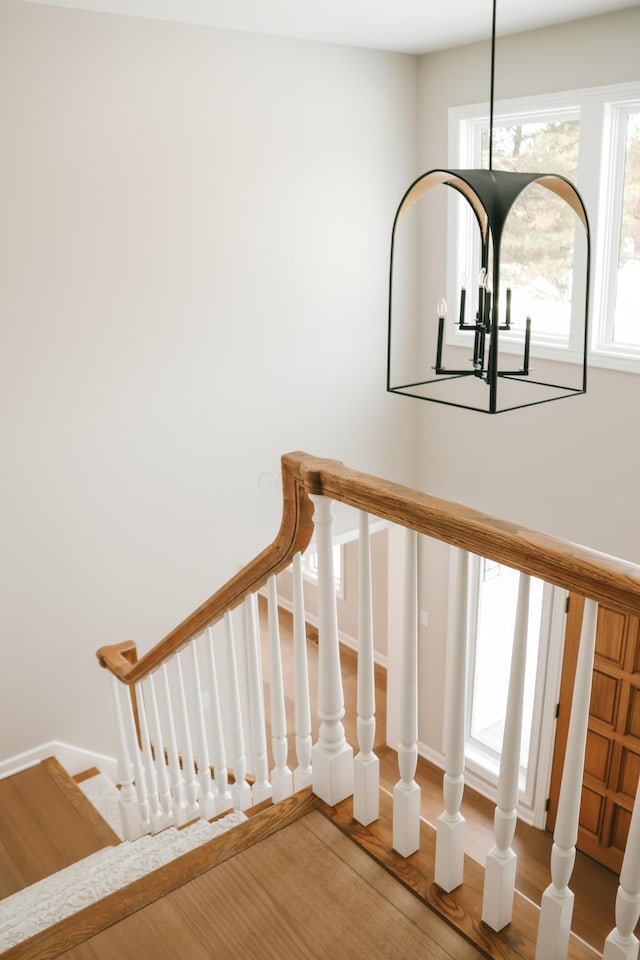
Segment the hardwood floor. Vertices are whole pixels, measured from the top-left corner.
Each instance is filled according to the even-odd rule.
[[[156,960],[172,960],[178,953],[192,960],[208,960],[212,955],[238,960],[257,955],[267,960],[328,960],[333,957],[343,960],[404,960],[418,956],[428,960],[480,960],[482,955],[400,885],[319,813],[314,811],[183,886],[62,955],[69,960],[109,960],[114,957]]]
[[[119,839],[62,769],[55,759],[51,758],[11,777],[0,780],[0,899],[5,897],[106,846],[120,843]]]
[[[618,876],[578,851],[570,887],[576,893],[572,928],[577,935],[597,950],[602,951],[604,940],[615,923],[615,900],[618,887]],[[518,821],[513,847],[518,856],[516,889],[533,902],[539,904],[543,892],[550,882],[550,867],[552,835]],[[467,787],[464,796],[462,812],[468,822],[465,852],[482,864],[494,841],[493,834],[494,804]],[[376,752],[381,760],[381,786],[390,793],[399,778],[396,752],[385,744],[386,714],[386,672],[376,666]],[[416,778],[422,787],[421,810],[423,818],[433,825],[442,811],[442,771],[420,757]],[[343,646],[342,660],[345,712],[344,725],[347,738],[352,745],[357,745],[356,724],[356,654]],[[280,610],[281,641],[286,672],[290,672],[292,659],[292,626],[290,613]],[[309,641],[308,648],[312,705],[315,701],[317,677],[317,646]],[[266,637],[266,608],[261,599],[260,606],[263,638]],[[292,703],[287,703],[288,716],[292,716]]]

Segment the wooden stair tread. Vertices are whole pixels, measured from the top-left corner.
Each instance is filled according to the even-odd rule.
[[[119,843],[119,839],[54,757],[44,761],[0,781],[0,894],[7,896],[107,846]]]

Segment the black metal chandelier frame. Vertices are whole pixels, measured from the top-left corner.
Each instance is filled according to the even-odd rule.
[[[494,413],[545,403],[586,392],[587,372],[590,259],[590,235],[588,217],[582,198],[571,181],[561,175],[493,170],[493,140],[496,4],[493,0],[489,150],[489,169],[433,169],[417,178],[404,194],[394,219],[391,244],[387,362],[387,391],[454,406]],[[499,332],[511,330],[511,289],[506,290],[506,310],[501,318],[500,287],[500,250],[505,224],[513,205],[524,190],[534,183],[546,188],[568,204],[583,225],[586,236],[586,279],[582,382],[580,386],[569,386],[532,379],[530,375],[531,319],[526,319],[522,365],[514,369],[501,369],[499,362]],[[478,291],[478,308],[473,322],[467,323],[465,315],[466,289],[461,290],[458,329],[475,333],[471,368],[455,369],[445,367],[442,362],[445,310],[440,311],[436,352],[435,377],[392,386],[392,307],[394,258],[397,227],[407,212],[430,191],[440,185],[451,187],[464,197],[473,210],[481,235],[481,276],[487,278],[491,266],[491,289],[481,282]],[[473,376],[485,382],[489,389],[487,408],[422,394],[416,389],[432,383]],[[533,399],[498,409],[498,384],[501,379],[515,380],[563,392],[559,395]]]

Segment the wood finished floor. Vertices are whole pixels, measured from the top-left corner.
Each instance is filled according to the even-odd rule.
[[[100,816],[84,795],[67,776],[55,759],[51,758],[10,777],[0,780],[0,899],[5,897],[109,845],[119,844],[120,840]]]
[[[110,960],[114,957],[141,960],[174,960],[178,943],[181,955],[193,960],[209,960],[212,956],[238,960],[257,955],[266,960],[348,960],[412,960],[418,956],[428,960],[478,960],[482,955],[346,838],[319,813],[313,812],[92,938],[61,955],[69,960]]]
[[[615,900],[618,887],[618,876],[578,851],[570,885],[575,895],[575,901],[572,928],[576,934],[601,953],[606,936],[615,924]],[[542,893],[550,883],[551,835],[519,821],[513,845],[518,857],[516,886],[518,890],[536,904],[540,903]],[[484,865],[487,852],[494,844],[493,833],[494,804],[467,787],[464,794],[462,812],[468,823],[465,851]],[[386,716],[386,673],[376,665],[376,719],[377,727],[375,750],[381,761],[381,786],[390,793],[399,778],[396,752],[385,744]],[[435,824],[443,809],[442,792],[442,771],[419,757],[416,779],[422,788],[421,815],[429,824]],[[356,722],[356,656],[354,652],[342,647],[342,665],[345,706],[344,726],[347,739],[352,745],[357,745]],[[281,643],[289,690],[292,688],[292,618],[288,612],[280,610]],[[317,646],[310,641],[308,651],[313,716],[317,681]],[[260,606],[263,640],[266,635],[266,605],[261,599]],[[287,702],[287,716],[292,717],[292,702]],[[263,660],[268,663],[265,645]],[[314,727],[314,742],[318,731]],[[268,708],[268,696],[264,698]]]

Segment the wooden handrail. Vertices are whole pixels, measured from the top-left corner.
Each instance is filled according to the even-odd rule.
[[[280,530],[274,542],[160,642],[133,665],[124,659],[117,646],[102,647],[97,654],[100,663],[128,685],[140,680],[201,632],[265,583],[268,577],[286,568],[296,552],[304,550],[311,537],[313,508],[308,495],[322,495],[519,570],[576,593],[592,598],[608,608],[624,612],[640,613],[640,566],[549,535],[494,518],[469,508],[346,467],[337,461],[321,459],[297,451],[282,457],[283,512]]]

